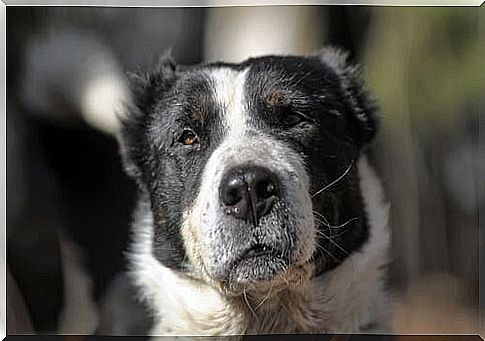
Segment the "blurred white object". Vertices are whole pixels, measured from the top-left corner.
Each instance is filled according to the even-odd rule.
[[[268,54],[304,54],[312,52],[322,46],[324,42],[324,36],[323,13],[317,7],[309,6],[252,6],[250,7],[226,7],[214,8],[209,11],[205,32],[204,51],[205,58],[210,61],[222,60],[228,62],[242,62],[245,58]]]
[[[89,124],[96,128],[109,134],[114,134],[118,127],[116,111],[129,94],[122,70],[113,54],[105,45],[94,36],[82,31],[64,30],[51,32],[43,36],[36,36],[26,50],[25,57],[25,67],[23,71],[22,84],[23,103],[35,114],[64,124],[75,119],[75,115],[79,114]]]
[[[119,73],[113,72],[107,72],[94,77],[87,82],[81,96],[81,113],[86,122],[90,124],[94,127],[109,134],[115,134],[119,127],[119,122],[116,114],[120,111],[121,107],[128,96],[128,90],[124,80]]]

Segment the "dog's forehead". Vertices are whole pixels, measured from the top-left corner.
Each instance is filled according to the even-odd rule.
[[[235,69],[227,67],[208,69],[207,74],[210,80],[210,88],[213,97],[218,104],[224,108],[226,108],[232,104],[242,101],[244,96],[244,92],[247,76],[248,68],[240,69]]]
[[[209,64],[199,69],[190,76],[193,80],[204,79],[206,96],[216,103],[218,107],[224,111],[233,109],[236,104],[246,107],[252,105],[254,101],[263,100],[268,106],[275,106],[296,98],[300,100],[306,96],[313,96],[318,93],[332,89],[331,83],[337,81],[334,73],[315,58],[291,57],[270,57],[250,59],[240,64]],[[200,92],[193,92],[188,95],[200,94]]]

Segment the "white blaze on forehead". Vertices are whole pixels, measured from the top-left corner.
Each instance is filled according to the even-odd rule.
[[[222,118],[228,135],[233,136],[242,136],[247,128],[249,119],[247,111],[248,110],[244,92],[246,78],[248,69],[240,71],[227,68],[212,70],[210,76],[214,82],[215,87],[214,89],[216,102],[222,111]]]

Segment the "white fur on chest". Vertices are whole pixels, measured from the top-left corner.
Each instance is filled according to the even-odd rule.
[[[384,328],[388,318],[386,293],[383,287],[389,240],[388,221],[388,206],[384,204],[381,184],[363,156],[358,163],[362,191],[370,229],[369,239],[359,252],[354,253],[335,269],[314,279],[300,292],[284,293],[275,301],[266,303],[258,309],[248,308],[247,300],[226,298],[204,283],[186,278],[163,266],[153,257],[151,252],[152,224],[151,217],[145,216],[138,220],[138,225],[135,234],[135,243],[131,259],[133,270],[133,277],[147,303],[151,307],[156,319],[151,335],[222,335],[252,333],[345,333],[359,332],[368,325],[375,325],[379,328]]]

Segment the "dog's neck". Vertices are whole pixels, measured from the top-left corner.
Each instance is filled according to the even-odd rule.
[[[388,221],[388,207],[384,205],[382,189],[378,179],[368,164],[366,158],[362,157],[358,165],[362,191],[370,229],[368,241],[355,253],[334,269],[309,281],[305,286],[295,289],[286,289],[274,294],[256,298],[246,295],[235,297],[226,297],[217,290],[204,283],[179,274],[160,264],[152,254],[151,245],[153,220],[146,210],[138,215],[138,220],[135,225],[135,241],[131,255],[132,276],[155,316],[156,322],[151,335],[213,335],[275,333],[347,333],[363,331],[373,325],[372,331],[383,331],[386,327],[387,310],[384,286],[385,267],[389,240]]]

